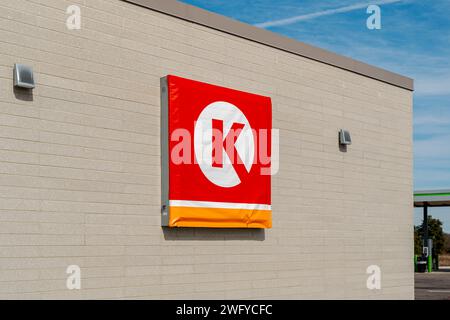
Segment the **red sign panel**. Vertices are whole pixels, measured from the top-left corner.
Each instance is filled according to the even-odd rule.
[[[162,129],[168,131],[167,135],[162,135],[166,140],[161,144],[168,144],[167,153],[168,161],[167,194],[166,213],[168,226],[229,227],[251,227],[260,228],[271,227],[271,187],[270,164],[272,115],[270,98],[240,91],[168,75],[165,79],[166,89],[164,93],[167,106],[162,106],[165,110],[167,119]]]

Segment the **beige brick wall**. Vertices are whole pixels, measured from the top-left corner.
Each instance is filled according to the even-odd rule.
[[[394,86],[116,0],[5,0],[0,5],[0,298],[388,298],[413,298],[412,173],[412,93]],[[195,229],[164,230],[160,227],[159,78],[168,73],[270,96],[273,103],[274,127],[280,129],[280,171],[273,179],[273,228],[269,230],[217,230]],[[32,96],[13,90],[12,67],[15,62],[33,65],[37,84]],[[82,30],[66,30],[66,6],[76,3],[82,8]],[[82,290],[67,290],[65,269],[70,264],[80,265],[82,272]],[[380,265],[382,272],[382,290],[366,289],[366,267],[372,264]],[[336,132],[342,127],[351,130],[353,143],[346,153],[339,151]]]

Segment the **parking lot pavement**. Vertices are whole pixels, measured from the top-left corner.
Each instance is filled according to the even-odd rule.
[[[450,268],[446,268],[439,271],[435,271],[431,273],[415,273],[415,300],[450,300]]]

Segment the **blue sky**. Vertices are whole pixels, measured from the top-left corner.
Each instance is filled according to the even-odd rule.
[[[446,0],[307,0],[184,0],[182,1],[250,24],[262,26],[271,31],[405,75],[415,79],[416,90],[414,94],[414,186],[416,190],[450,188],[450,1]],[[370,30],[365,26],[368,15],[365,10],[369,4],[379,4],[381,11],[381,30]],[[450,208],[432,208],[429,213],[443,221],[445,231],[450,233]],[[415,224],[421,223],[421,212],[418,208],[415,212]]]

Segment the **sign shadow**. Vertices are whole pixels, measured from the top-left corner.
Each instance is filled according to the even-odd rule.
[[[210,241],[230,241],[234,240],[251,241],[265,241],[265,229],[247,228],[198,228],[186,227],[176,228],[162,227],[165,240],[170,241]]]

